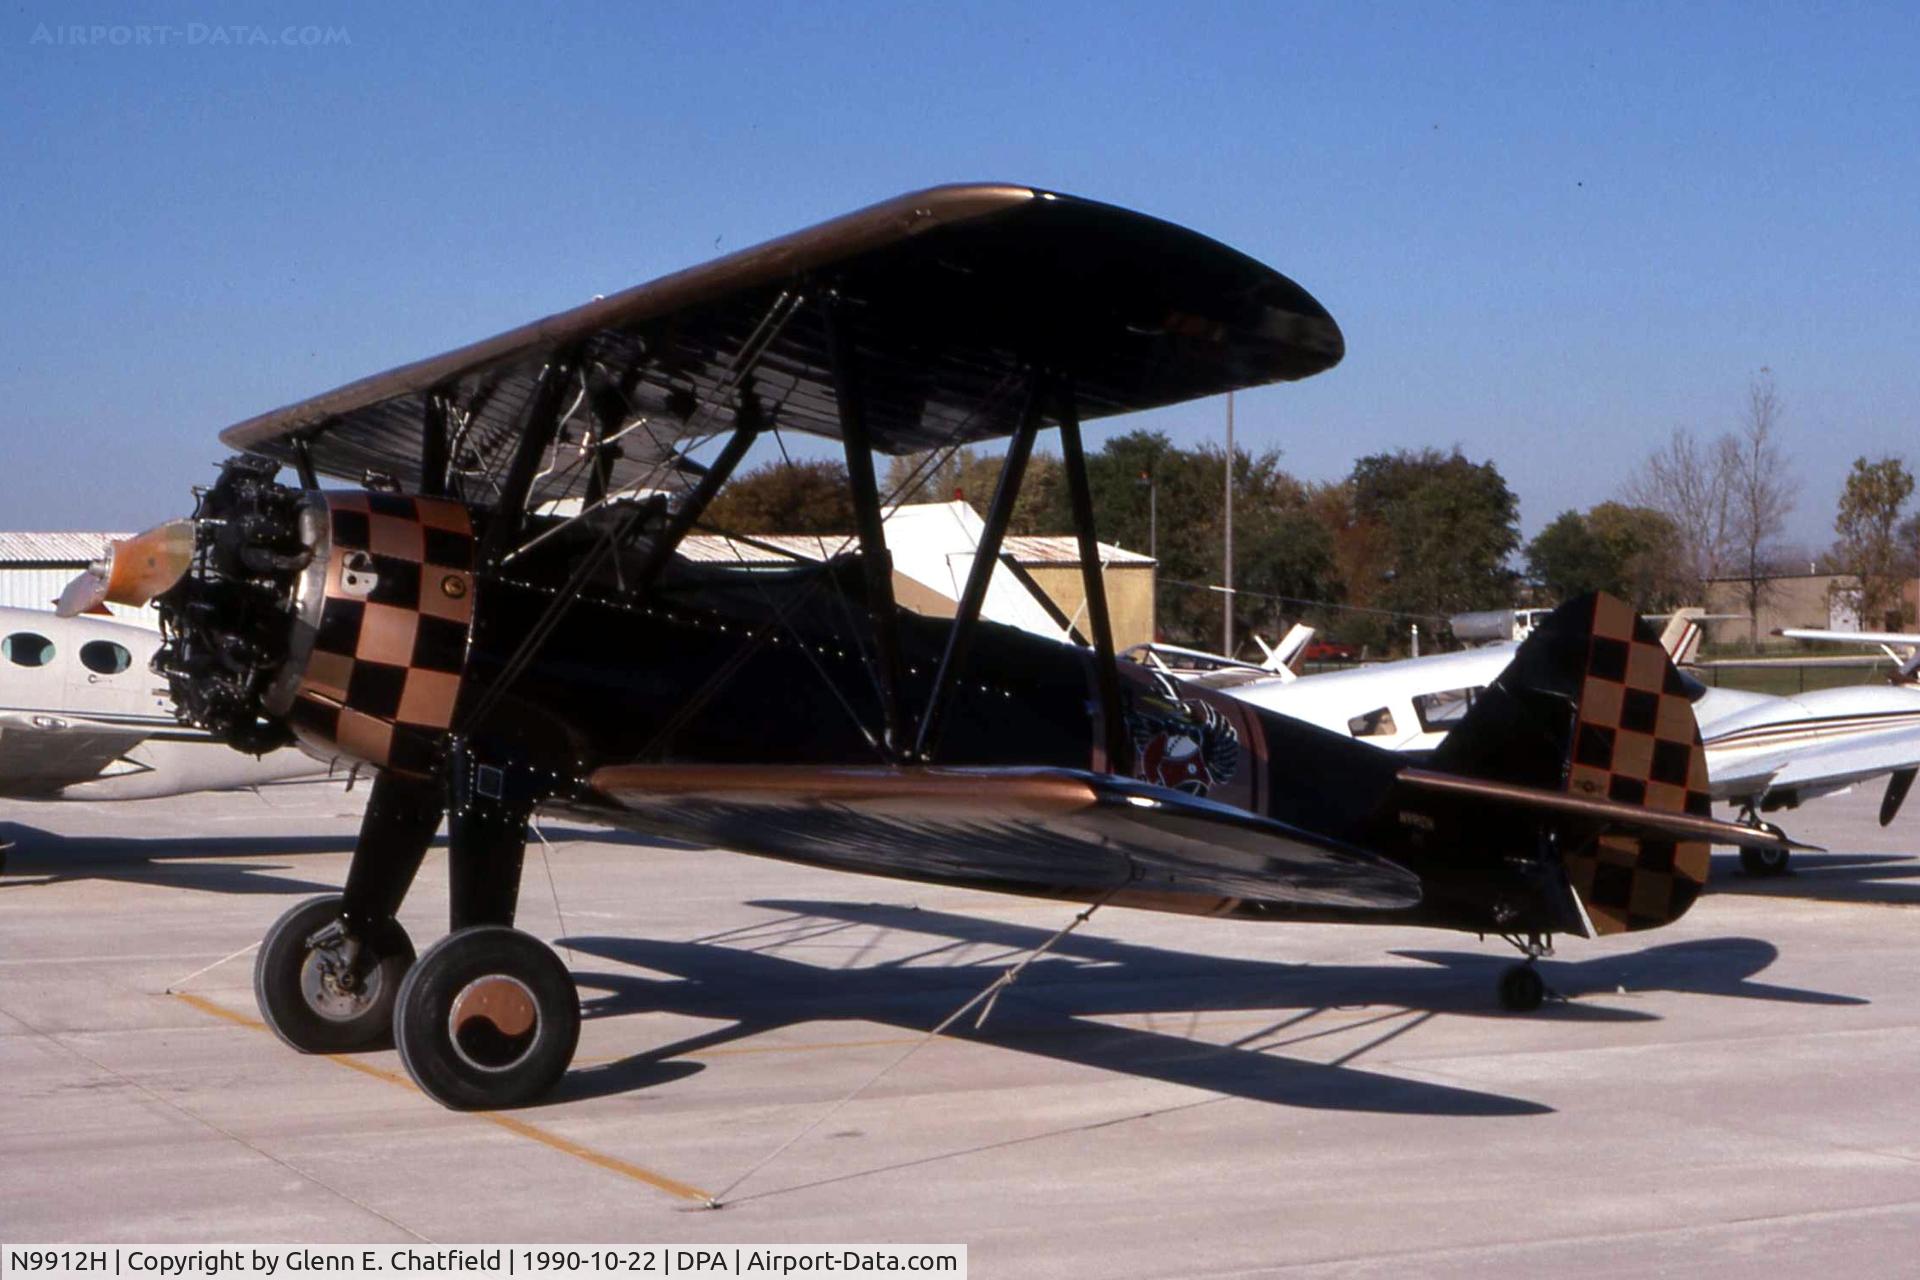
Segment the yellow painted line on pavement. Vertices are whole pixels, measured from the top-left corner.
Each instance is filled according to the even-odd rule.
[[[500,1112],[480,1111],[467,1114],[589,1164],[685,1200],[705,1204],[713,1202],[710,1193],[619,1158],[592,1149],[543,1128]],[[235,1011],[192,993],[174,992],[176,998],[205,1014],[263,1033],[269,1030],[261,1020]],[[345,1055],[315,1055],[335,1064],[381,1081],[419,1093],[416,1085],[403,1074],[361,1062]]]

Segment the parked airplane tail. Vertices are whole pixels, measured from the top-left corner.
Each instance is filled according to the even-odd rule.
[[[1302,623],[1294,623],[1277,645],[1269,645],[1256,633],[1253,638],[1262,651],[1265,659],[1259,666],[1288,682],[1298,676],[1304,658],[1306,649],[1316,633],[1314,628]]]
[[[1401,780],[1431,789],[1469,793],[1535,810],[1562,853],[1566,876],[1596,934],[1653,928],[1674,921],[1689,908],[1707,879],[1711,840],[1750,843],[1746,829],[1711,819],[1704,751],[1684,685],[1653,630],[1619,599],[1599,593],[1576,599],[1555,610],[1519,648],[1511,665],[1481,695],[1431,758],[1431,770],[1407,770]]]
[[[1677,667],[1690,665],[1695,659],[1702,643],[1704,610],[1696,608],[1679,609],[1671,614],[1659,640],[1670,660]]]

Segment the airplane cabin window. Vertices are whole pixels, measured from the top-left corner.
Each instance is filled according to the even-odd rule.
[[[48,638],[31,632],[17,632],[0,639],[0,654],[16,665],[24,667],[40,667],[50,662],[54,656],[54,645]]]
[[[1413,701],[1416,714],[1424,732],[1447,732],[1465,716],[1484,687],[1476,686],[1414,696]]]
[[[130,667],[132,660],[130,652],[123,646],[112,641],[94,640],[83,645],[79,651],[80,660],[88,670],[101,675],[119,674]]]
[[[1392,735],[1397,731],[1395,721],[1389,708],[1381,707],[1365,714],[1354,717],[1348,721],[1349,731],[1355,738]]]

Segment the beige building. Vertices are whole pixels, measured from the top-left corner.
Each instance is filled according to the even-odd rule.
[[[1760,644],[1783,643],[1772,633],[1783,628],[1805,628],[1850,631],[1910,628],[1920,600],[1920,580],[1909,580],[1902,586],[1906,610],[1905,621],[1899,618],[1862,619],[1858,615],[1858,579],[1849,574],[1793,574],[1772,579],[1764,589],[1753,625],[1747,619],[1746,581],[1742,579],[1713,579],[1707,583],[1705,606],[1709,613],[1741,614],[1742,618],[1706,623],[1707,641],[1716,645],[1742,645],[1756,632]]]
[[[1117,650],[1155,640],[1156,561],[1145,555],[1100,542],[1099,553]],[[1085,633],[1085,593],[1077,538],[1070,536],[1008,536],[1004,551],[1079,632]]]
[[[48,609],[67,583],[102,553],[108,540],[130,536],[123,533],[6,533],[0,533],[0,605]],[[1052,620],[1085,634],[1084,595],[1077,540],[1070,536],[1007,537],[1002,553],[1018,577],[1039,596]],[[1155,560],[1102,542],[1100,551],[1117,649],[1154,639]],[[771,568],[790,566],[796,559],[817,561],[858,548],[854,536],[768,535],[754,539],[758,546],[714,535],[693,534],[683,541],[681,553],[697,561]],[[929,616],[952,617],[957,605],[958,581],[935,588],[896,571],[895,594],[901,605]],[[111,605],[116,620],[158,628],[158,614],[151,605],[136,609]]]
[[[1004,541],[1003,558],[1044,603],[1053,620],[1086,635],[1085,596],[1077,539],[1070,535],[1009,536]],[[1145,555],[1100,542],[1099,547],[1116,649],[1154,640],[1156,561]],[[795,559],[822,560],[836,553],[851,553],[858,545],[853,536],[759,535],[751,545],[718,535],[692,534],[684,540],[680,553],[695,561],[773,568],[791,565]],[[952,590],[937,589],[897,571],[894,576],[894,594],[902,606],[931,617],[952,617],[957,607],[958,580]]]

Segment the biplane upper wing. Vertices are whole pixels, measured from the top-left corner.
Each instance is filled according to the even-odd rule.
[[[915,192],[239,423],[221,434],[225,444],[356,481],[374,471],[416,490],[424,474],[446,472],[467,499],[485,501],[539,396],[557,397],[566,417],[530,495],[535,504],[581,491],[591,456],[607,488],[678,488],[681,449],[752,414],[756,422],[839,437],[836,366],[857,361],[866,429],[874,449],[897,454],[1009,434],[1020,420],[1023,374],[1039,368],[1071,384],[1081,419],[1154,407],[1217,392],[1310,376],[1340,361],[1343,337],[1327,311],[1289,278],[1200,234],[1124,209],[1020,186],[972,184]]]
[[[1417,876],[1388,859],[1255,815],[1169,789],[1110,776],[1060,768],[993,768],[649,765],[603,767],[590,780],[608,808],[595,814],[629,828],[770,856],[850,870],[1079,898],[1116,894],[1151,895],[1158,906],[1208,911],[1232,899],[1383,910],[1414,906],[1422,896]]]

